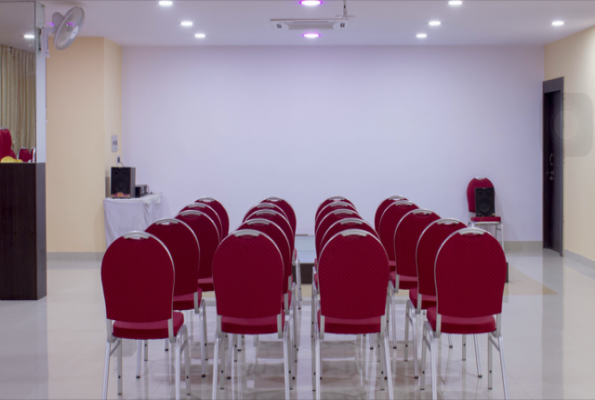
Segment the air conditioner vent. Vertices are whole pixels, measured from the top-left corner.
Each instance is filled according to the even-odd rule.
[[[274,25],[276,29],[283,30],[298,30],[302,31],[307,30],[315,30],[319,31],[330,30],[339,30],[348,28],[349,21],[341,18],[331,18],[329,19],[272,19],[271,21]]]

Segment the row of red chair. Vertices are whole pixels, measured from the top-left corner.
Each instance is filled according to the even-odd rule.
[[[15,153],[12,149],[12,137],[10,131],[7,129],[0,129],[0,160],[5,157],[9,156],[16,159],[17,157]],[[17,158],[25,162],[35,161],[35,150],[34,148],[30,150],[25,148],[21,148]]]

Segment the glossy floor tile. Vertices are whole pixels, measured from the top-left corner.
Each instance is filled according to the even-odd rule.
[[[595,270],[549,251],[525,251],[508,254],[511,272],[504,299],[503,330],[510,396],[514,399],[565,399],[595,398],[595,380],[593,374],[595,343],[591,337],[595,327]],[[40,301],[0,302],[0,399],[96,399],[101,397],[105,338],[105,315],[100,275],[100,262],[66,261],[50,261],[48,272],[48,297]],[[364,345],[353,336],[327,336],[322,345],[323,368],[322,399],[388,398],[388,393],[380,387],[377,352],[370,349],[369,337]],[[283,348],[274,334],[256,337],[246,336],[242,341],[242,349],[230,372],[233,378],[225,381],[225,389],[217,392],[220,399],[279,399],[284,397],[283,376]],[[453,348],[449,349],[446,337],[441,338],[438,360],[438,397],[448,399],[504,398],[498,353],[494,353],[494,389],[487,389],[487,335],[481,335],[479,345],[483,377],[478,379],[473,341],[468,337],[466,362],[462,360],[461,337],[453,337]],[[136,379],[136,344],[125,340],[123,350],[124,354],[123,395],[118,397],[115,371],[117,359],[111,358],[109,398],[173,398],[173,365],[162,341],[150,341],[149,362],[143,362],[141,379]],[[395,398],[431,398],[430,378],[424,391],[419,390],[420,381],[413,378],[413,361],[404,362],[404,319],[406,292],[397,296],[397,327],[398,349],[391,351]],[[191,399],[211,399],[213,345],[215,326],[215,298],[207,298],[209,345],[206,350],[210,359],[207,379],[201,377],[198,317],[185,319],[188,327],[193,329],[191,352]],[[300,327],[300,349],[298,353],[297,375],[291,395],[292,399],[312,399],[312,344],[310,336],[310,290],[304,286],[302,309],[299,313]],[[186,391],[182,380],[181,391]]]

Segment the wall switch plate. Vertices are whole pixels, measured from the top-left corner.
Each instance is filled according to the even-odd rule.
[[[118,150],[118,136],[116,135],[112,135],[112,152],[117,152]]]

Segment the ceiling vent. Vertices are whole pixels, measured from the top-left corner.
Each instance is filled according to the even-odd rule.
[[[281,30],[315,30],[319,31],[330,30],[342,30],[347,28],[349,24],[349,20],[338,18],[331,18],[329,19],[272,19],[271,22],[276,29]]]

